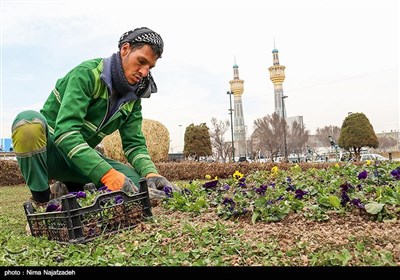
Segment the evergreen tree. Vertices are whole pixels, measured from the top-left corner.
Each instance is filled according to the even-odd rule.
[[[340,136],[338,142],[339,146],[349,151],[354,153],[356,160],[359,161],[362,147],[368,147],[377,148],[379,145],[378,139],[371,124],[365,114],[361,113],[352,113],[346,117],[342,124]]]
[[[184,153],[185,157],[192,156],[196,159],[201,156],[208,156],[212,155],[211,139],[210,138],[209,129],[205,123],[201,123],[200,125],[196,125],[192,124],[187,127],[185,132],[184,141]]]

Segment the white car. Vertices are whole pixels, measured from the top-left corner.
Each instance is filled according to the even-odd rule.
[[[361,161],[371,160],[374,161],[372,160],[384,161],[388,161],[389,159],[378,154],[361,154],[360,162]]]

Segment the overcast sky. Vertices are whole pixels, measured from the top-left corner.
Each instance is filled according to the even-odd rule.
[[[84,60],[100,57],[107,57],[117,51],[117,43],[122,33],[137,27],[147,26],[162,35],[165,45],[164,54],[152,72],[158,87],[158,92],[142,102],[144,118],[160,121],[169,129],[173,152],[180,151],[185,128],[192,123],[197,124],[205,122],[209,125],[212,117],[222,120],[229,120],[229,81],[233,79],[234,57],[239,68],[239,77],[245,81],[242,99],[245,123],[249,134],[253,131],[253,120],[274,113],[274,91],[268,69],[272,64],[272,50],[275,46],[279,51],[280,64],[286,66],[286,78],[283,86],[287,116],[303,115],[306,128],[313,134],[316,129],[328,125],[341,125],[348,112],[363,112],[369,119],[376,133],[399,129],[399,5],[397,0],[295,1],[254,1],[250,0],[176,1],[167,0],[151,1],[83,1],[9,1],[1,0],[1,100],[0,109],[1,117],[0,138],[11,138],[11,122],[17,113],[26,109],[39,110],[58,79]],[[225,139],[230,139],[229,129]]]

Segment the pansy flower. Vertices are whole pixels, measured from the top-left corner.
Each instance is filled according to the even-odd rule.
[[[344,206],[350,201],[350,198],[347,193],[348,192],[342,191],[341,198],[341,205]]]
[[[295,186],[293,184],[289,183],[287,189],[286,187],[286,191],[295,191]]]
[[[171,197],[173,196],[173,192],[172,187],[168,186],[164,186],[163,189],[163,190],[167,197]]]
[[[364,170],[358,174],[358,179],[362,180],[367,178],[368,176],[368,172],[365,170]]]
[[[108,187],[104,185],[105,186],[100,187],[98,190],[98,192],[107,191],[108,189]]]
[[[217,186],[218,182],[218,180],[213,180],[208,182],[207,182],[203,184],[203,187],[207,189],[213,188]]]
[[[349,183],[347,182],[341,185],[340,186],[340,187],[342,191],[342,192],[346,192],[353,188],[353,186]]]
[[[62,208],[61,204],[57,201],[49,201],[49,202],[46,207],[46,212],[52,212],[61,211],[62,209]]]
[[[300,189],[297,189],[295,192],[295,198],[300,199],[302,199],[304,195],[308,194],[308,191],[304,191]]]
[[[237,170],[236,170],[233,175],[232,175],[235,180],[238,180],[240,179],[245,175],[241,173]]]
[[[246,179],[247,178],[243,177],[239,179],[238,185],[243,188],[247,186],[245,181]]]
[[[76,192],[71,192],[69,193],[75,195],[77,199],[84,198],[86,198],[86,193],[83,191],[80,191]]]
[[[272,166],[271,173],[276,174],[279,170],[278,166],[274,166],[273,168]]]
[[[391,171],[391,175],[394,177],[395,177],[396,180],[400,180],[400,167],[397,167],[397,168]]]
[[[124,201],[123,197],[121,195],[117,195],[115,198],[115,203],[118,204],[122,204]]]
[[[265,193],[267,189],[268,186],[263,184],[261,185],[257,188],[255,190],[256,193],[261,195],[265,195]]]
[[[363,209],[365,209],[365,206],[362,204],[360,199],[353,199],[349,202],[358,208]]]
[[[231,187],[227,184],[225,184],[219,188],[218,191],[228,191],[230,188]]]
[[[235,208],[236,204],[232,198],[225,197],[222,203],[224,205],[229,207],[227,208],[231,211]]]

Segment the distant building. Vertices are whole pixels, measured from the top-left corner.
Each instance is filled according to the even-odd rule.
[[[12,140],[11,138],[1,138],[0,141],[0,151],[11,152],[13,151],[13,147]]]
[[[296,122],[302,127],[304,127],[303,118],[303,116],[291,116],[293,117],[288,117],[287,116],[286,121],[288,125],[290,129],[295,121]]]

